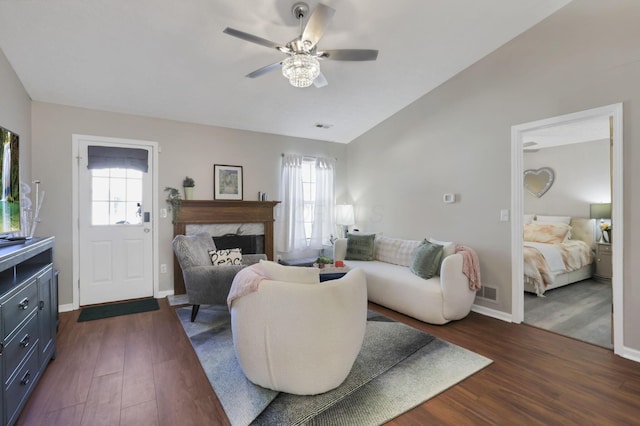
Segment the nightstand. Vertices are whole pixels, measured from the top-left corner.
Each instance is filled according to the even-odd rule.
[[[595,277],[604,280],[611,280],[612,274],[612,269],[611,244],[607,243],[596,243],[595,264]]]

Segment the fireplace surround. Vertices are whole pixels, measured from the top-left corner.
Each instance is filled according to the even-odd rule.
[[[187,235],[189,225],[238,224],[262,224],[264,240],[264,252],[269,260],[274,260],[274,208],[280,201],[242,201],[220,200],[183,200],[174,223],[174,235]],[[174,255],[174,294],[185,294],[184,282],[179,264]]]

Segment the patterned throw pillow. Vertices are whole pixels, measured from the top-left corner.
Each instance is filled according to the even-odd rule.
[[[420,277],[426,279],[432,278],[438,270],[442,256],[443,246],[431,243],[425,239],[422,244],[417,249],[414,254],[410,268],[411,272]]]
[[[374,256],[376,260],[402,266],[409,266],[411,262],[412,256],[417,247],[420,245],[421,241],[400,239],[378,236],[375,240]]]
[[[213,266],[242,265],[242,254],[240,248],[236,248],[233,249],[210,250],[209,253]]]
[[[349,234],[347,240],[347,248],[345,260],[355,260],[370,261],[374,260],[374,250],[375,234],[365,235],[359,235]]]

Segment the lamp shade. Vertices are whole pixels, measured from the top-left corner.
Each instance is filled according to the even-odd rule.
[[[611,203],[598,203],[596,204],[590,204],[590,218],[595,219],[610,219],[612,210]]]
[[[345,204],[343,205],[336,205],[335,213],[336,221],[336,225],[345,225],[347,226],[355,224],[354,214],[354,210],[353,205]]]

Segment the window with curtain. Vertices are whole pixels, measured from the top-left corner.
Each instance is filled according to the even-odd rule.
[[[330,244],[329,239],[334,230],[334,193],[335,159],[306,157],[294,154],[288,154],[283,156],[281,175],[281,215],[282,223],[279,229],[278,251],[303,256],[305,252],[321,249],[324,244]]]

